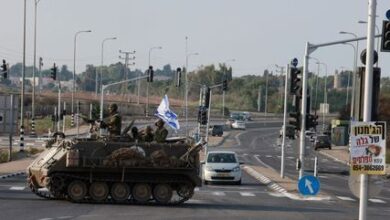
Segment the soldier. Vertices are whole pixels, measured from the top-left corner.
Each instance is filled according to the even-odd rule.
[[[159,143],[164,143],[168,135],[168,131],[164,126],[164,122],[162,119],[158,119],[155,124],[157,127],[157,128],[154,133],[154,140]]]
[[[141,140],[144,142],[152,142],[154,139],[153,128],[152,130],[151,126],[147,126],[141,133]]]
[[[109,117],[106,118],[100,123],[100,127],[103,128],[107,128],[110,136],[117,136],[121,135],[121,117],[118,112],[118,106],[115,104],[110,104],[109,109],[108,107],[109,113]]]

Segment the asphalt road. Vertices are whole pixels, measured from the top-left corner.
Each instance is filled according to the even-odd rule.
[[[46,200],[35,196],[25,185],[25,176],[17,176],[4,179],[0,179],[0,219],[10,219],[14,220],[23,219],[45,220],[60,219],[182,219],[290,219],[357,219],[358,213],[358,201],[353,198],[345,184],[347,176],[337,171],[346,169],[345,165],[340,164],[325,158],[320,158],[321,167],[324,171],[333,167],[335,172],[330,173],[320,172],[322,190],[330,194],[333,199],[321,201],[307,201],[293,200],[276,193],[247,174],[243,173],[242,185],[205,185],[196,189],[194,197],[183,205],[175,206],[111,205],[87,204],[77,204],[66,201]],[[246,131],[232,131],[228,139],[224,141],[223,145],[213,149],[235,150],[239,155],[240,160],[248,164],[272,167],[277,170],[280,163],[280,151],[276,140],[281,123],[248,123]],[[390,215],[390,203],[389,190],[378,199],[386,203],[369,202],[368,213],[370,219],[388,219]],[[291,143],[287,151],[286,175],[293,177],[297,176],[295,169],[295,159],[294,144]],[[340,194],[354,200],[345,200],[337,198]],[[311,156],[307,156],[309,164]]]

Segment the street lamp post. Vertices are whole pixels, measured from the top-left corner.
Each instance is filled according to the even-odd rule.
[[[188,88],[189,90],[188,84],[189,80],[188,82],[188,61],[190,56],[195,56],[200,54],[198,53],[187,53],[186,56],[185,77],[185,89],[184,93],[185,105],[185,122],[186,120],[185,128],[185,132],[188,137]]]
[[[284,68],[285,68],[284,66],[280,66],[276,64],[275,63],[275,67],[279,69],[280,74],[281,78],[280,82],[281,88],[283,85],[283,78]],[[280,101],[280,105],[282,109],[283,107],[283,100],[282,102],[283,96],[283,92],[281,92]]]
[[[36,60],[36,39],[37,33],[36,35],[37,29],[37,6],[40,1],[41,0],[35,0],[34,15],[34,49],[33,66],[33,70],[32,74],[33,78],[32,93],[32,105],[31,130],[30,136],[36,137],[35,128],[35,92],[36,82],[35,78]]]
[[[24,12],[23,31],[23,56],[22,73],[21,92],[21,105],[20,128],[20,151],[23,152],[24,150],[24,91],[25,71],[26,45],[26,0],[24,0]]]
[[[266,79],[266,83],[265,98],[265,105],[264,114],[265,118],[267,117],[267,113],[268,109],[267,110],[268,106],[268,76],[269,74],[267,70]]]
[[[72,92],[71,99],[71,125],[73,128],[74,124],[74,101],[75,85],[76,67],[76,48],[77,36],[82,33],[88,33],[92,31],[90,30],[87,30],[83,31],[79,31],[75,33],[74,38],[74,51],[73,74]]]
[[[315,83],[315,89],[314,106],[314,110],[316,116],[317,114],[317,104],[318,90],[318,86],[320,70],[320,60],[314,57],[309,57],[309,59],[313,59],[316,60],[317,67],[317,71]],[[315,129],[316,131],[316,128]]]
[[[328,71],[327,64],[320,62],[319,62],[320,64],[324,65],[325,69],[325,75],[324,92],[324,101],[323,118],[323,131],[325,131],[325,112],[328,110],[327,105],[328,107],[327,96],[327,79],[328,75],[327,77]]]
[[[222,93],[222,118],[226,117],[225,116],[225,92],[227,91],[223,90]],[[233,59],[228,59],[230,60],[226,60],[225,63],[231,62],[235,62],[237,60]],[[226,78],[226,71],[224,74],[224,80],[228,80]],[[227,66],[226,67],[227,69]]]
[[[103,39],[101,46],[101,58],[100,75],[100,85],[102,85],[102,73],[104,57],[104,43],[109,40],[115,40],[118,38],[114,37],[109,37],[111,38],[107,38]],[[96,85],[95,89],[96,95],[97,96],[99,91],[98,90],[99,86],[98,85],[98,77],[96,73],[96,80],[95,78],[96,82],[95,81]]]
[[[149,82],[147,82],[146,92],[147,97],[146,112],[145,110],[146,116],[147,117],[149,117]],[[152,50],[158,49],[160,50],[163,48],[160,46],[156,47],[153,47],[149,49],[148,60],[148,67],[152,66],[151,65],[151,54]]]
[[[353,73],[351,74],[356,74],[357,66],[357,58],[356,60],[357,54],[357,49],[354,44],[349,43],[345,43],[343,44],[348,45],[352,47],[354,51],[353,69]],[[346,106],[347,105],[348,105],[349,90],[350,78],[350,74],[348,74],[347,92]],[[351,109],[352,109],[352,105],[354,97],[354,89],[352,89],[351,100]],[[350,111],[352,112],[354,111]],[[352,118],[352,115],[351,116]]]
[[[358,59],[359,45],[359,41],[356,41],[356,45],[354,57],[354,67],[352,81],[351,101],[351,108],[350,106],[351,111],[350,112],[350,117],[352,121],[354,117],[355,99],[355,90],[356,84],[357,66]],[[351,32],[349,32],[341,31],[340,34],[348,34],[354,36],[355,38],[359,37],[357,35]]]

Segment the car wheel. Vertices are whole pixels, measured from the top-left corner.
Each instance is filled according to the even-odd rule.
[[[329,146],[329,150],[333,149],[331,148],[333,147]]]
[[[318,149],[316,146],[315,148],[314,148],[316,152]]]
[[[240,180],[235,182],[235,185],[241,185],[242,184],[242,180],[240,178]]]
[[[204,181],[204,185],[208,185],[209,182],[205,180]]]

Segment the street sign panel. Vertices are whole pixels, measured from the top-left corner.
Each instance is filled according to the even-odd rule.
[[[350,164],[351,174],[362,174],[381,175],[385,175],[386,159],[386,122],[352,122],[351,127],[351,139]]]
[[[17,132],[18,105],[19,103],[18,98],[19,97],[14,95],[13,99],[13,106],[11,106],[11,97],[10,95],[0,94],[0,134],[7,134],[11,132],[11,128],[13,133]],[[12,119],[10,115],[13,115]],[[12,127],[11,125],[12,122]],[[12,110],[12,114],[11,113]]]
[[[296,58],[295,58],[291,61],[291,65],[295,67],[297,67],[298,63],[298,59]]]
[[[300,193],[305,196],[314,195],[315,195],[319,192],[320,188],[320,184],[318,179],[316,177],[308,175],[309,176],[303,176],[298,182],[298,188]]]
[[[389,9],[386,13],[386,16],[389,21],[390,19],[390,11]]]

